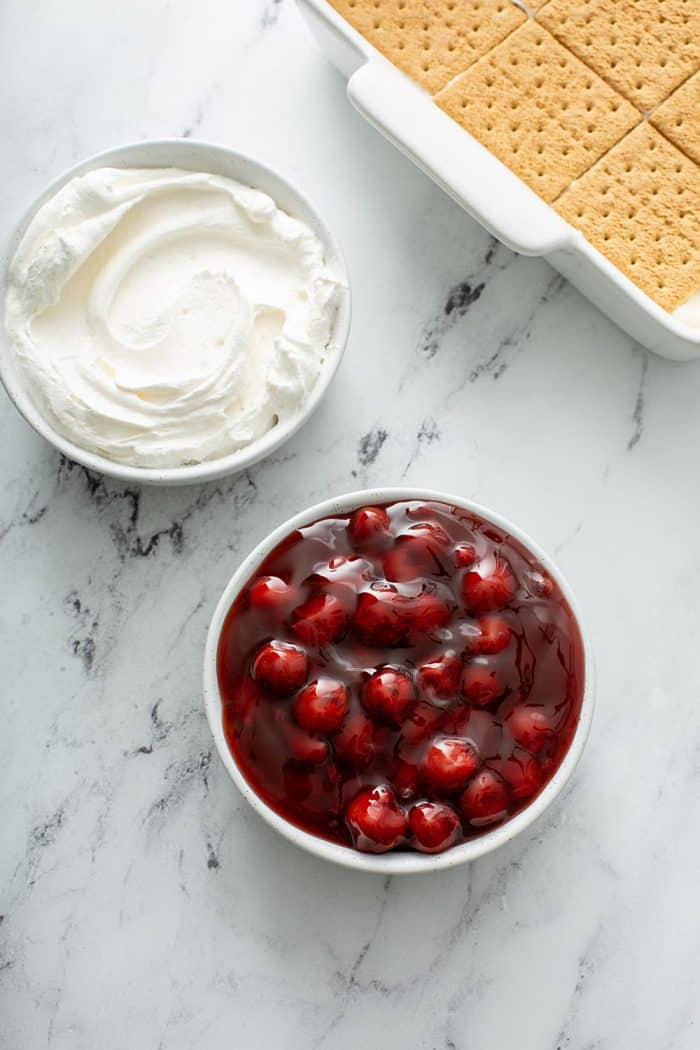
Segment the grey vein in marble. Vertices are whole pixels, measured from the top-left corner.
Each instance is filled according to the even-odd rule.
[[[634,427],[633,433],[629,440],[627,445],[628,451],[632,451],[642,438],[644,430],[645,390],[647,379],[649,360],[649,355],[647,351],[640,348],[639,352],[641,359],[641,372],[638,391],[632,416]]]

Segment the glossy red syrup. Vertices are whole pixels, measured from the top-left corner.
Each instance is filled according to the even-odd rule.
[[[437,853],[502,823],[529,804],[554,774],[569,746],[579,718],[584,680],[583,646],[576,622],[556,583],[524,547],[490,523],[445,503],[413,501],[360,509],[353,514],[324,519],[291,534],[268,557],[229,610],[219,642],[218,671],[227,743],[250,785],[277,813],[306,831],[344,845],[372,852],[413,849]]]

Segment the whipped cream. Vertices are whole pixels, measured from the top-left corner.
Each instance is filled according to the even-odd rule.
[[[300,408],[316,382],[328,346],[340,284],[324,260],[323,244],[310,228],[282,211],[269,196],[224,177],[175,169],[132,170],[100,168],[72,180],[39,209],[28,228],[10,265],[5,311],[6,332],[34,403],[57,431],[81,447],[129,465],[156,467],[180,466],[215,459],[250,444]]]
[[[700,327],[700,291],[694,293],[688,301],[682,304],[671,313],[676,319],[692,327]]]

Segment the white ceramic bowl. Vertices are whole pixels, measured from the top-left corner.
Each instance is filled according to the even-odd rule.
[[[448,494],[413,488],[386,488],[354,492],[322,502],[296,515],[278,527],[246,557],[227,585],[216,607],[207,635],[204,664],[204,698],[207,717],[219,755],[229,775],[241,793],[264,820],[287,839],[317,856],[349,868],[377,874],[421,873],[451,868],[478,858],[507,843],[536,820],[561,792],[571,777],[582,753],[590,728],[594,704],[594,672],[591,648],[575,598],[568,584],[552,561],[529,536],[505,518],[473,502]],[[433,500],[445,502],[485,518],[523,544],[542,564],[558,584],[579,625],[584,647],[584,689],[580,718],[570,746],[556,773],[532,803],[504,824],[474,839],[435,855],[412,852],[368,854],[324,840],[293,825],[270,808],[256,793],[244,777],[228,747],[222,726],[222,704],[217,675],[217,650],[223,623],[231,605],[270,552],[290,533],[323,517],[344,514],[364,505],[404,500]]]
[[[205,482],[244,470],[274,451],[293,435],[312,415],[332,381],[342,358],[350,327],[351,301],[347,268],[333,235],[306,198],[279,174],[260,162],[223,146],[185,139],[173,139],[128,144],[99,153],[79,163],[55,179],[32,204],[20,220],[5,247],[0,268],[0,378],[14,405],[32,427],[67,457],[92,470],[129,482],[166,485],[180,485]],[[225,456],[199,464],[161,469],[125,465],[84,449],[59,434],[43,416],[29,396],[4,336],[4,306],[8,267],[27,226],[38,209],[68,181],[92,169],[104,166],[134,168],[175,167],[187,170],[210,172],[232,178],[265,192],[284,210],[305,222],[317,235],[324,246],[326,261],[334,270],[343,286],[327,352],[315,387],[298,411],[247,447]]]

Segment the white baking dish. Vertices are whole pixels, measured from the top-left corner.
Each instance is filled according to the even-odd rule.
[[[522,255],[542,256],[617,324],[640,343],[666,358],[682,361],[700,357],[700,329],[679,322],[651,300],[501,162],[435,105],[428,95],[391,64],[324,0],[297,0],[324,52],[348,79],[348,97],[365,118],[506,246]]]

